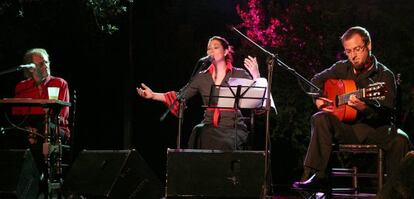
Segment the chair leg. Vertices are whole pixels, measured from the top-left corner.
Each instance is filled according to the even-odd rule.
[[[378,161],[377,159],[378,163],[377,162],[378,166],[377,170],[378,180],[378,188],[377,192],[379,193],[382,189],[383,185],[384,171],[383,164],[384,156],[383,151],[380,147],[378,150]]]
[[[358,169],[355,165],[352,169],[353,170],[352,173],[353,171],[352,176],[352,187],[354,191],[354,194],[357,194],[358,192]]]

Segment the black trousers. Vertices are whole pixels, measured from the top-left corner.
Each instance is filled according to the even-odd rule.
[[[382,126],[374,128],[366,124],[359,123],[357,124],[347,124],[340,121],[332,114],[322,111],[313,115],[311,119],[311,137],[306,156],[304,162],[304,166],[314,169],[321,172],[326,172],[327,167],[332,151],[332,144],[336,143],[343,144],[378,144],[385,152],[385,165],[387,174],[390,175],[397,169],[400,161],[411,148],[412,146],[407,136],[404,132],[389,125]]]
[[[212,125],[208,124],[199,124],[194,127],[191,135],[189,139],[189,148],[196,149],[205,149],[228,150],[242,150],[246,148],[247,139],[248,135],[248,132],[245,127],[232,128],[228,128],[220,127],[217,128]]]

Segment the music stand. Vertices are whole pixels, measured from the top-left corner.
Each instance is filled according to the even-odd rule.
[[[238,118],[237,114],[239,109],[255,109],[262,108],[265,102],[266,96],[267,87],[259,86],[255,86],[255,80],[249,85],[230,85],[226,86],[220,85],[212,85],[211,88],[209,98],[208,108],[229,109],[233,109],[235,114],[235,126],[234,147],[235,151],[237,148],[237,124]]]

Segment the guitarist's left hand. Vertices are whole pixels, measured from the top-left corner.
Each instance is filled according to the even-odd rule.
[[[360,111],[365,110],[367,106],[365,102],[359,99],[354,95],[351,95],[348,102],[348,105]]]

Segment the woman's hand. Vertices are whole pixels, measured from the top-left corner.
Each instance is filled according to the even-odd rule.
[[[249,72],[252,76],[253,80],[257,80],[255,79],[260,78],[260,72],[258,68],[258,63],[255,57],[248,56],[248,57],[244,59],[244,65]]]
[[[138,95],[139,95],[144,98],[147,99],[152,99],[154,98],[154,94],[152,90],[147,86],[143,83],[141,83],[141,87],[143,88],[138,87],[136,88]]]

